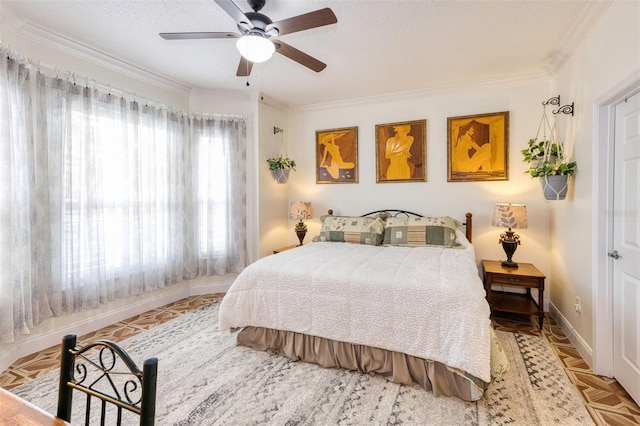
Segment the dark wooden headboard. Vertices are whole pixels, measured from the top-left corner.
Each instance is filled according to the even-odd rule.
[[[365,214],[361,215],[362,217],[369,216],[373,216],[377,215],[381,213],[387,213],[391,216],[396,217],[400,216],[411,217],[423,217],[423,215],[404,210],[392,209],[382,209]],[[462,224],[465,225],[465,235],[469,242],[472,242],[472,213],[465,213],[465,220]],[[333,215],[333,210],[329,208],[328,213],[329,215]]]

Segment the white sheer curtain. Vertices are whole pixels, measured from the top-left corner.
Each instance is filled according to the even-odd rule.
[[[31,314],[32,296],[38,291],[32,288],[32,273],[34,267],[31,256],[31,244],[34,219],[31,206],[34,196],[34,177],[33,168],[28,167],[33,158],[33,143],[31,107],[31,99],[29,95],[30,77],[29,71],[24,65],[8,57],[6,52],[0,49],[0,338],[0,342],[12,341],[16,335],[26,333],[33,325],[33,318]]]
[[[29,98],[29,71],[5,57],[0,84],[2,99],[1,121],[11,126],[2,126],[0,169],[1,225],[0,315],[1,342],[10,342],[47,317],[95,307],[113,299],[154,290],[198,276],[242,271],[246,264],[245,152],[247,127],[243,120],[190,117],[174,113],[37,73],[33,109]]]
[[[194,182],[197,187],[199,227],[195,232],[198,236],[197,245],[199,252],[198,270],[200,274],[208,275],[220,270],[239,271],[244,269],[246,258],[246,218],[246,214],[237,214],[246,211],[246,187],[238,183],[246,181],[245,150],[239,148],[237,144],[222,142],[225,141],[246,140],[246,126],[234,121],[217,122],[210,119],[196,119],[192,121],[193,140],[198,142],[195,146],[197,160],[194,164]]]

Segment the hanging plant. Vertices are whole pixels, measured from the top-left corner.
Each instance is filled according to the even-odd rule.
[[[280,155],[280,156],[273,158],[268,158],[267,161],[269,165],[269,170],[286,169],[292,169],[295,171],[296,164],[294,160],[290,159],[288,156],[284,156]]]
[[[545,198],[549,200],[560,200],[565,199],[568,188],[568,180],[570,176],[574,175],[578,164],[566,157],[564,151],[564,144],[557,136],[557,130],[554,123],[553,127],[550,125],[546,115],[546,110],[543,110],[543,114],[539,128],[538,133],[534,139],[530,139],[527,148],[522,150],[523,160],[530,167],[524,172],[531,175],[532,178],[540,178]],[[538,138],[541,128],[543,132],[542,138]],[[550,133],[550,139],[545,136],[548,129]]]
[[[290,170],[295,170],[296,165],[295,161],[286,156],[281,155],[274,158],[268,158],[267,160],[271,173],[274,178],[279,183],[286,183],[289,177]]]
[[[266,158],[272,175],[278,183],[286,183],[288,179],[291,170],[296,170],[296,162],[287,156],[285,146],[284,135],[284,131],[282,128],[274,126],[274,135],[280,133],[281,135],[280,139],[281,149],[284,154],[281,154],[276,157]]]

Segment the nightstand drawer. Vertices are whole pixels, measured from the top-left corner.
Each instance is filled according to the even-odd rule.
[[[536,278],[515,276],[494,275],[492,283],[494,285],[501,285],[524,286],[527,287],[539,287],[540,280]]]

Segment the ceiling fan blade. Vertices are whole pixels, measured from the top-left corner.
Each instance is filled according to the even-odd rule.
[[[222,32],[178,32],[176,33],[162,33],[158,34],[164,39],[169,40],[200,39],[204,39],[227,38],[238,38],[242,36],[242,35],[238,33]]]
[[[253,62],[248,61],[247,59],[241,56],[237,71],[236,76],[241,77],[246,77],[250,75],[253,66]]]
[[[229,0],[213,0],[237,23],[244,23],[251,30],[254,26],[244,13],[233,1]]]
[[[277,39],[274,43],[276,47],[276,52],[281,54],[285,56],[314,71],[319,72],[326,68],[326,64],[299,50]]]
[[[337,23],[337,19],[331,8],[326,8],[289,18],[267,25],[265,29],[267,31],[272,28],[277,28],[279,32],[279,35],[283,35],[300,31]]]

